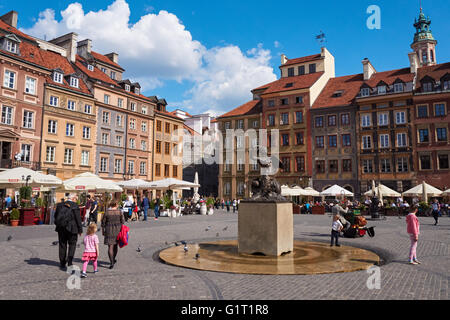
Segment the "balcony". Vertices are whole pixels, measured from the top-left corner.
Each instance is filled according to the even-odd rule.
[[[38,162],[20,161],[8,159],[1,159],[0,162],[0,169],[14,169],[12,168],[22,167],[37,171],[41,170],[41,164],[42,163]]]

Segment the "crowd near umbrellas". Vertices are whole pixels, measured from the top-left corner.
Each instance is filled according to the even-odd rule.
[[[4,171],[0,173],[0,188],[19,188],[25,185],[33,187],[56,187],[62,185],[62,180],[53,175],[47,175],[40,172],[34,171],[27,168],[20,167],[16,168],[10,169]]]
[[[59,191],[74,192],[83,192],[87,191],[98,192],[122,192],[123,190],[121,187],[112,181],[106,180],[101,178],[94,174],[89,172],[85,172],[76,176],[73,178],[64,181]]]
[[[381,194],[382,197],[400,197],[401,195],[401,194],[397,192],[382,184],[379,184],[378,187],[375,188],[375,191],[378,196]],[[364,195],[369,196],[373,196],[373,190],[370,190],[366,192],[365,191]]]
[[[333,185],[333,186],[325,190],[320,193],[320,196],[327,196],[331,197],[346,196],[353,196],[355,195],[351,192],[337,185]]]
[[[131,179],[133,180],[129,180],[117,182],[117,186],[118,185],[124,189],[131,190],[141,190],[150,189],[151,187],[151,183],[143,180],[141,179]]]
[[[443,195],[442,191],[424,182],[422,182],[422,183],[402,193],[404,194],[401,195],[408,197],[422,197],[424,201],[427,201],[428,197],[439,197]]]

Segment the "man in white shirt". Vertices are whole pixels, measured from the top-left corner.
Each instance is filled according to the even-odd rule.
[[[338,248],[340,246],[338,242],[339,235],[343,227],[342,223],[339,220],[341,215],[337,214],[333,216],[332,230],[331,233],[331,240],[330,247],[332,247],[334,242]]]

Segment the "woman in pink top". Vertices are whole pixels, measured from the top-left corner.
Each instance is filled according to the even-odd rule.
[[[88,227],[86,235],[84,238],[85,249],[82,257],[82,261],[84,261],[83,268],[81,275],[82,278],[86,278],[87,276],[86,272],[88,263],[93,260],[94,273],[98,273],[98,267],[97,262],[99,250],[99,245],[98,247],[99,241],[97,234],[96,236],[97,226],[95,223],[91,223]]]
[[[409,258],[409,263],[412,264],[420,264],[420,263],[417,259],[416,255],[416,251],[418,239],[420,224],[416,215],[418,208],[414,206],[414,209],[408,214],[406,218],[407,228],[407,232],[410,236],[411,244]]]

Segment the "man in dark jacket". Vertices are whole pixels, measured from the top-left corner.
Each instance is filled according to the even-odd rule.
[[[77,200],[76,195],[70,195],[68,200],[57,204],[54,218],[55,218],[56,231],[58,232],[59,249],[60,269],[65,269],[66,265],[71,266],[73,258],[75,254],[78,236],[82,234],[82,224],[81,220],[80,209],[76,202]],[[68,244],[68,250],[66,249]]]

